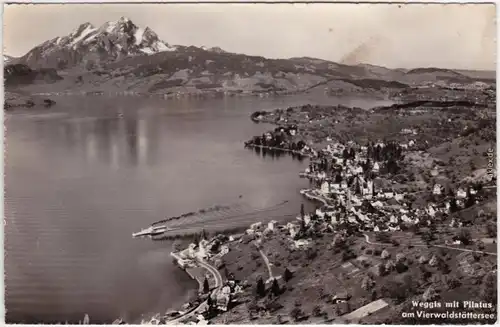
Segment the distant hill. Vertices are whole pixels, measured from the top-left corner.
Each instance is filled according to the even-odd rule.
[[[148,27],[143,28],[136,25],[128,18],[122,17],[118,21],[108,22],[99,27],[95,27],[89,23],[82,24],[67,36],[56,37],[37,46],[13,62],[27,67],[32,70],[29,74],[24,69],[14,69],[8,85],[25,85],[46,80],[52,84],[45,90],[75,90],[90,91],[98,89],[144,93],[201,93],[215,91],[246,93],[302,92],[317,87],[327,92],[329,88],[337,89],[345,87],[358,93],[366,89],[378,91],[389,88],[399,89],[411,85],[439,81],[468,83],[472,78],[456,71],[434,68],[420,68],[407,71],[366,64],[346,65],[312,57],[297,57],[286,59],[274,59],[227,52],[219,47],[204,47],[172,45],[162,40]]]
[[[57,74],[56,70],[48,68],[44,68],[37,70],[32,69],[26,65],[20,64],[13,64],[4,66],[4,80],[6,86],[17,86],[30,84],[38,82],[53,83],[62,80],[62,77]]]

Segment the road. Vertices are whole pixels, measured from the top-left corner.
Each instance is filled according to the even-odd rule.
[[[260,248],[258,248],[258,250],[260,254],[265,262],[266,266],[268,270],[269,278],[268,280],[272,280],[273,279],[273,275],[271,266],[270,262],[268,258]]]
[[[433,245],[419,244],[415,244],[412,246],[419,247],[433,247],[442,248],[459,251],[464,252],[479,253],[489,255],[497,256],[497,253],[488,252],[477,250],[473,250],[454,247],[452,247],[444,245]],[[369,236],[367,234],[363,234],[365,238],[366,243],[373,245],[380,245],[384,246],[393,245],[390,243],[380,243],[372,242],[369,240]]]
[[[193,316],[201,313],[205,311],[207,305],[207,301],[203,301],[205,302],[200,303],[197,307],[181,316],[167,322],[170,325],[181,324],[181,322]],[[213,275],[215,282],[215,289],[216,291],[220,290],[223,284],[223,280],[222,277],[217,269],[206,262],[198,258],[197,262],[200,266],[206,269]]]

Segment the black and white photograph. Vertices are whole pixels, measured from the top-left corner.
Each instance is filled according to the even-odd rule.
[[[285,324],[442,325],[494,324],[497,320],[497,277],[496,8],[495,3],[160,3],[7,3],[3,3],[4,145],[4,309],[6,324],[263,325]]]

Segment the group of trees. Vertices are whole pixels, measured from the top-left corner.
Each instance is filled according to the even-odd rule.
[[[282,132],[272,132],[269,140],[264,133],[262,136],[255,136],[250,143],[251,144],[259,146],[273,147],[277,148],[288,149],[298,151],[302,150],[306,146],[305,141],[301,140],[297,142],[290,142],[287,137],[286,133]]]
[[[403,151],[402,147],[396,142],[392,141],[384,142],[385,146],[383,148],[379,145],[375,145],[373,142],[369,142],[367,146],[367,156],[373,160],[378,162],[394,160],[395,161],[402,159],[402,155]]]
[[[266,289],[265,283],[261,276],[257,281],[256,288],[256,295],[261,298],[265,296],[268,293]],[[278,283],[277,279],[274,278],[271,285],[270,292],[269,294],[275,297],[279,296],[282,292],[282,290]]]

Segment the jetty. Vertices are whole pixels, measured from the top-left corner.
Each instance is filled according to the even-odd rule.
[[[207,276],[206,272],[211,278],[206,278],[210,281],[213,280],[213,285],[209,288],[219,290],[223,285],[223,280],[218,270],[200,257],[196,257],[191,260],[182,258],[179,253],[171,252],[171,255],[181,268],[186,271],[190,277],[196,280],[199,284],[200,293],[202,293],[204,280]],[[181,315],[180,316],[166,322],[170,325],[175,324],[179,324],[193,316],[197,315],[207,310],[208,305],[207,300],[205,300]]]

